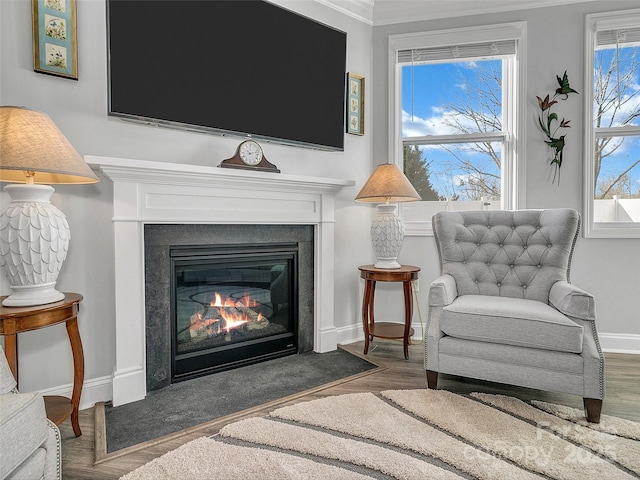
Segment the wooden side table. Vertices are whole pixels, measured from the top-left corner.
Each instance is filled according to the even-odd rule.
[[[411,321],[413,312],[412,281],[418,278],[419,267],[408,265],[403,265],[398,269],[380,269],[370,265],[359,266],[360,275],[365,281],[365,286],[362,310],[362,316],[365,339],[364,354],[368,354],[369,344],[375,337],[390,339],[403,339],[404,355],[408,360],[408,347],[414,331],[411,327]],[[405,314],[404,324],[387,322],[375,322],[374,315],[374,307],[375,287],[377,281],[390,282],[403,282]]]
[[[83,299],[82,295],[74,293],[65,293],[65,298],[61,301],[43,305],[24,307],[0,307],[0,335],[5,336],[5,352],[9,367],[18,383],[18,375],[17,334],[23,332],[42,328],[65,322],[72,352],[74,365],[74,380],[71,400],[62,396],[44,396],[45,406],[48,418],[58,426],[71,416],[72,427],[76,436],[80,436],[81,432],[78,416],[80,400],[84,377],[84,359],[83,350],[78,328],[77,319],[79,304]],[[6,297],[0,297],[0,301]]]

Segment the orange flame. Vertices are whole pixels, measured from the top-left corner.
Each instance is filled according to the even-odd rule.
[[[257,301],[253,299],[248,295],[244,295],[241,299],[237,301],[227,297],[223,299],[221,295],[217,292],[214,292],[214,298],[212,302],[210,302],[210,306],[215,307],[234,307],[239,306],[250,307],[254,307],[258,306]]]
[[[241,299],[237,301],[227,297],[223,298],[218,292],[214,292],[214,298],[210,305],[210,306],[220,308],[220,315],[224,320],[226,324],[224,330],[228,332],[232,329],[237,328],[251,321],[251,319],[244,313],[237,311],[231,311],[230,309],[234,307],[255,307],[259,304],[248,295],[244,295]],[[259,314],[258,320],[263,320],[262,314]]]
[[[243,318],[239,318],[235,315],[226,315],[222,313],[221,314],[226,323],[226,327],[223,329],[228,332],[233,329],[241,326],[249,322],[249,320]]]

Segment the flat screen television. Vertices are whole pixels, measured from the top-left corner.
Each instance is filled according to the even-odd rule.
[[[285,144],[329,150],[343,150],[344,142],[346,47],[346,33],[265,1],[248,0],[107,0],[109,96],[109,115],[154,125],[174,127],[225,135],[246,136]]]

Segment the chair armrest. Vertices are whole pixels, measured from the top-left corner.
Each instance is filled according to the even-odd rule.
[[[10,369],[4,353],[3,347],[0,345],[0,394],[4,394],[16,391],[17,384],[15,379]]]
[[[11,393],[0,395],[0,444],[2,451],[0,455],[0,478],[4,479],[8,477],[27,478],[32,476],[44,467],[44,458],[33,458],[33,454],[41,447],[47,438],[48,432],[45,405],[42,395],[36,391],[22,394],[15,394]],[[21,468],[26,465],[35,466],[35,471],[31,470],[31,475],[23,473],[19,475]],[[36,477],[41,479],[41,473]]]
[[[440,321],[444,307],[452,303],[457,296],[457,288],[455,280],[451,275],[443,274],[431,283],[429,289],[429,314],[424,338],[425,352],[424,366],[426,370],[439,371],[439,341],[444,335],[440,327]]]
[[[454,278],[451,275],[445,274],[437,278],[430,284],[429,293],[429,306],[442,307],[451,304],[455,299],[458,296],[456,283]]]
[[[558,281],[552,287],[549,294],[549,300],[551,304],[562,313],[568,316],[584,320],[595,321],[596,317],[595,304],[595,300],[593,296],[587,292],[565,281]]]
[[[45,463],[45,473],[44,478],[47,480],[62,480],[61,463],[62,465],[61,448],[61,435],[59,429],[54,423],[47,419],[48,432],[48,436],[44,446],[47,452]]]

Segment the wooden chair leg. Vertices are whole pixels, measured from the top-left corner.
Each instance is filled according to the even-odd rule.
[[[602,399],[583,398],[583,402],[584,406],[585,414],[588,422],[596,423],[600,423],[600,418],[602,406]]]
[[[437,389],[438,376],[438,372],[436,371],[426,370],[427,382],[428,388],[431,389]]]

